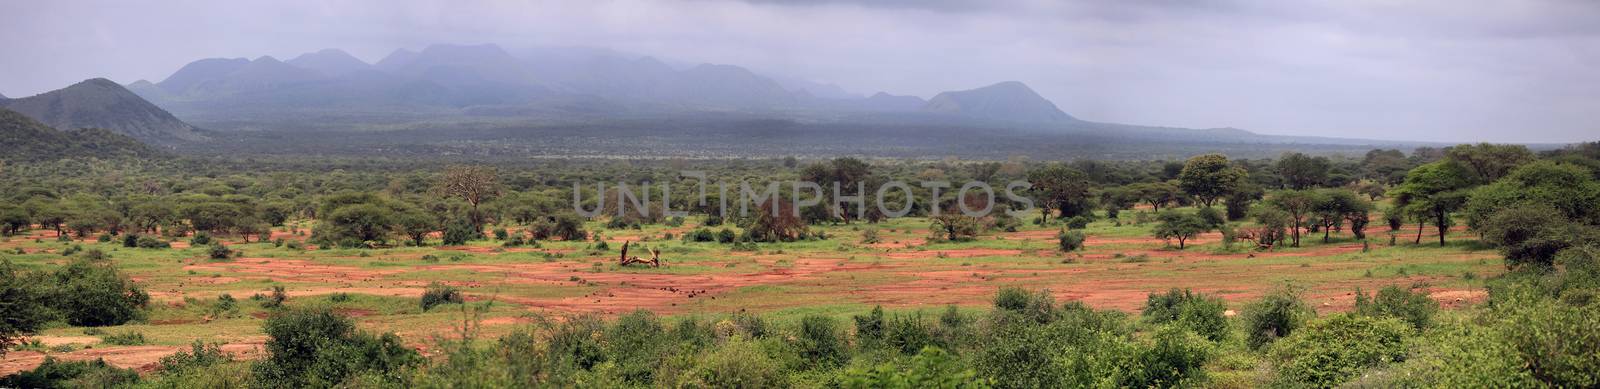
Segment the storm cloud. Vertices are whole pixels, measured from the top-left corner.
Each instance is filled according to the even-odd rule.
[[[1007,80],[1024,81],[1070,114],[1087,120],[1182,127],[1236,127],[1264,133],[1412,140],[1550,142],[1593,140],[1600,132],[1600,2],[1588,1],[1154,1],[754,0],[477,2],[465,1],[146,1],[0,2],[0,95],[19,97],[54,89],[86,78],[106,77],[125,84],[139,79],[158,81],[191,60],[210,57],[292,56],[325,48],[342,48],[371,63],[397,48],[416,48],[435,43],[495,43],[510,49],[555,46],[603,47],[685,63],[706,62],[741,65],[760,72],[833,83],[863,95],[880,91],[929,97],[941,91],[972,88]]]

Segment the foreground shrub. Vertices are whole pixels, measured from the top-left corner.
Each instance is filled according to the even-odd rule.
[[[1275,344],[1270,354],[1275,362],[1276,379],[1281,385],[1289,386],[1332,387],[1349,380],[1372,368],[1403,360],[1406,354],[1405,340],[1412,330],[1408,324],[1394,318],[1375,318],[1356,315],[1340,314],[1310,323],[1305,327]]]
[[[741,339],[732,339],[706,354],[699,362],[693,373],[694,380],[680,384],[689,387],[724,388],[775,388],[786,387],[783,373],[778,363],[766,354],[757,343]]]
[[[1246,308],[1241,316],[1247,336],[1247,344],[1252,348],[1259,348],[1275,340],[1289,335],[1300,327],[1316,313],[1300,298],[1297,292],[1289,288],[1283,288],[1269,294]]]
[[[0,357],[13,344],[20,340],[22,336],[30,334],[40,329],[52,316],[49,309],[50,299],[49,293],[44,287],[45,282],[38,279],[37,275],[30,277],[25,274],[19,274],[10,260],[0,259],[0,303],[0,331]]]
[[[140,317],[150,297],[140,288],[131,282],[110,263],[81,259],[72,262],[55,272],[54,279],[56,285],[52,302],[56,309],[62,313],[68,324],[79,326],[98,326],[119,325]]]
[[[1229,331],[1228,322],[1225,315],[1226,305],[1222,299],[1193,292],[1191,290],[1174,288],[1163,294],[1150,294],[1142,312],[1143,317],[1148,321],[1158,324],[1176,323],[1180,327],[1188,329],[1214,342],[1226,337]]]
[[[1425,293],[1412,291],[1391,285],[1383,288],[1373,298],[1358,288],[1356,291],[1355,312],[1362,315],[1376,317],[1394,317],[1410,324],[1416,329],[1421,330],[1427,328],[1430,324],[1434,315],[1439,310],[1439,304]]]
[[[0,387],[13,388],[110,388],[135,384],[139,379],[138,373],[131,369],[121,369],[108,365],[102,358],[91,361],[63,361],[47,356],[40,365],[31,370],[0,378]]]
[[[210,259],[217,260],[225,260],[230,258],[236,253],[224,244],[218,242],[218,243],[211,245],[208,250],[208,255]]]
[[[1164,326],[1155,333],[1153,342],[1149,347],[1139,351],[1135,361],[1136,367],[1119,384],[1123,387],[1200,387],[1206,380],[1204,365],[1214,356],[1213,345],[1205,339],[1186,328],[1175,326]]]
[[[853,368],[845,371],[842,375],[840,387],[848,388],[989,388],[988,381],[977,379],[975,371],[962,365],[960,360],[941,349],[933,347],[921,349],[906,368],[901,368],[893,364],[881,364],[872,369]]]
[[[841,338],[837,323],[832,317],[813,315],[804,317],[801,321],[800,331],[796,344],[802,358],[809,361],[811,365],[820,368],[826,368],[837,366],[846,360],[844,347],[845,343]]]
[[[329,387],[341,384],[358,375],[368,375],[394,386],[403,383],[409,368],[420,364],[423,360],[415,351],[403,345],[398,337],[391,333],[377,336],[357,331],[352,321],[325,308],[312,309],[279,311],[266,320],[264,331],[269,338],[265,345],[267,356],[253,365],[253,386],[278,388],[315,387]]]

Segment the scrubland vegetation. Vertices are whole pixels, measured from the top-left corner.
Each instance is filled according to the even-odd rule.
[[[2,387],[1256,387],[1594,387],[1600,377],[1600,143],[1535,154],[1520,146],[1481,144],[1411,151],[1375,150],[1356,158],[1288,154],[1269,161],[1206,154],[1181,161],[986,162],[873,160],[579,161],[439,166],[328,161],[155,159],[8,161],[1,176],[0,339],[11,374],[0,379]],[[701,204],[696,181],[678,174],[697,169],[728,182],[796,179],[873,186],[890,180],[1029,181],[1034,215],[1005,215],[1027,205],[1000,197],[990,201],[914,187],[911,216],[892,219],[873,209],[806,207],[797,215],[712,216],[720,194]],[[583,218],[571,205],[576,182],[586,210],[620,207],[623,202],[594,203],[596,183],[651,184],[651,214]],[[620,266],[615,261],[624,242],[661,251],[663,267]],[[97,350],[166,349],[157,360],[131,366],[104,362]],[[993,204],[999,213],[979,218],[932,209]],[[758,208],[793,206],[787,194]]]

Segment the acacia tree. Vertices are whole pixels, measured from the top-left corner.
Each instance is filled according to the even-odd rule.
[[[1059,211],[1062,218],[1075,216],[1091,209],[1090,194],[1091,185],[1086,174],[1081,171],[1057,163],[1028,173],[1028,180],[1032,185],[1031,190],[1041,202],[1041,223],[1046,222],[1053,211]]]
[[[1409,213],[1419,216],[1419,220],[1431,220],[1438,230],[1440,246],[1444,245],[1448,228],[1453,224],[1450,214],[1463,207],[1467,199],[1468,190],[1472,187],[1473,177],[1471,172],[1458,162],[1447,159],[1420,166],[1408,173],[1404,182],[1390,194],[1397,204],[1405,208]],[[1419,230],[1418,243],[1421,234]]]
[[[1322,226],[1324,234],[1323,243],[1329,242],[1331,230],[1348,221],[1352,232],[1359,239],[1365,239],[1364,230],[1367,223],[1368,212],[1373,208],[1370,203],[1351,191],[1343,189],[1327,189],[1319,191],[1316,197],[1313,210]]]
[[[1231,165],[1225,155],[1219,154],[1206,154],[1191,158],[1187,161],[1179,175],[1180,188],[1206,207],[1211,207],[1215,201],[1239,189],[1248,174],[1242,169]]]
[[[1314,207],[1319,199],[1315,192],[1303,190],[1285,190],[1276,192],[1267,200],[1267,204],[1289,215],[1291,220],[1292,242],[1292,247],[1299,247],[1300,241],[1300,227],[1306,224],[1308,216],[1312,214]]]
[[[497,172],[494,168],[486,166],[453,166],[446,169],[440,179],[439,188],[445,195],[459,197],[468,203],[471,208],[469,217],[474,227],[482,228],[483,222],[478,205],[499,195],[501,190]]]
[[[1180,250],[1185,248],[1186,241],[1211,229],[1207,222],[1195,214],[1178,212],[1170,210],[1159,215],[1160,223],[1155,227],[1154,232],[1155,237],[1165,240],[1177,239]]]
[[[1139,199],[1153,207],[1155,212],[1159,212],[1162,206],[1178,202],[1182,195],[1182,191],[1175,185],[1169,182],[1153,182],[1151,183],[1143,183],[1132,185],[1132,190],[1136,192]]]

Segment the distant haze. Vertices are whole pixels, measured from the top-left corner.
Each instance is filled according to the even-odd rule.
[[[143,1],[0,1],[0,94],[16,99],[100,76],[125,84],[141,79],[160,81],[185,64],[201,58],[273,56],[285,60],[326,48],[341,48],[370,63],[398,48],[416,49],[435,43],[496,43],[508,49],[585,46],[653,56],[676,66],[705,62],[738,65],[769,74],[834,84],[863,97],[880,91],[929,98],[942,91],[969,89],[1011,79],[1024,82],[1067,114],[1084,120],[1196,128],[1235,127],[1263,133],[1429,141],[1565,142],[1600,139],[1600,2],[1592,1],[1202,1],[1039,1],[871,0],[439,2],[351,1]]]

